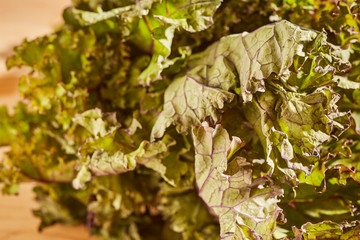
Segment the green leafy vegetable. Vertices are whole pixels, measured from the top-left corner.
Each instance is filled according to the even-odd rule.
[[[231,154],[241,147],[242,143],[240,139],[235,137],[230,141],[228,133],[218,124],[215,129],[208,127],[201,127],[198,129],[194,129],[193,133],[195,152],[195,164],[196,184],[200,196],[208,206],[211,212],[218,216],[221,230],[220,235],[220,239],[227,239],[258,238],[271,239],[276,226],[276,220],[281,211],[276,204],[278,201],[276,197],[282,195],[282,189],[276,185],[269,179],[261,177],[253,180],[251,168],[251,164],[241,157],[236,157],[231,161]]]
[[[74,0],[73,5],[63,12],[65,23],[53,33],[22,44],[14,48],[14,55],[7,59],[8,68],[26,66],[31,70],[20,79],[19,89],[24,99],[11,112],[0,106],[0,145],[10,149],[0,162],[0,178],[4,194],[16,194],[24,181],[36,181],[35,193],[40,208],[33,213],[41,219],[40,230],[55,223],[86,224],[91,233],[102,239],[300,239],[358,239],[360,232],[360,83],[359,2],[314,0],[298,1],[282,0],[248,1],[228,0],[182,1],[168,0],[90,0]]]

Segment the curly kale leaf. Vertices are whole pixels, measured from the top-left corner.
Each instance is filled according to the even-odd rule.
[[[302,28],[287,21],[281,21],[276,23],[262,27],[251,33],[243,33],[224,37],[203,52],[190,57],[185,72],[174,79],[165,92],[163,109],[152,131],[152,139],[161,137],[169,125],[176,125],[179,132],[184,134],[192,125],[199,125],[205,118],[210,117],[216,122],[221,111],[235,99],[235,93],[239,92],[244,103],[251,102],[255,93],[268,91],[265,83],[271,82],[274,74],[280,78],[289,89],[294,90],[306,91],[314,87],[314,82],[323,81],[325,77],[332,81],[332,74],[336,71],[336,66],[346,65],[345,61],[331,54],[331,48],[325,40],[326,38],[323,33]],[[334,65],[335,67],[322,67],[327,64]]]
[[[240,157],[230,158],[243,144],[239,138],[235,137],[230,141],[227,131],[218,125],[214,128],[204,126],[193,129],[193,134],[195,153],[195,167],[196,183],[200,196],[214,215],[218,217],[221,229],[220,236],[221,239],[257,239],[261,237],[264,239],[272,239],[272,235],[276,227],[276,222],[281,213],[281,209],[277,205],[278,199],[276,198],[284,193],[281,187],[273,183],[270,178],[261,178],[253,179],[251,165],[246,159]]]

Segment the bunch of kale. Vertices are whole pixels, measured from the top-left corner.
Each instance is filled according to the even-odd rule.
[[[220,239],[255,239],[347,239],[360,235],[360,117],[360,25],[358,1],[292,0],[258,0],[254,1],[224,0],[74,0],[74,6],[64,10],[64,24],[52,34],[22,44],[14,49],[15,54],[7,60],[7,67],[29,66],[29,73],[21,78],[19,86],[23,99],[10,115],[5,107],[0,108],[0,145],[12,147],[0,164],[0,176],[4,193],[17,194],[20,181],[38,181],[34,190],[41,207],[34,213],[42,219],[40,229],[55,223],[85,223],[92,233],[106,239]]]

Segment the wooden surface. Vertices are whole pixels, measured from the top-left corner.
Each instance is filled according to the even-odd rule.
[[[0,196],[0,240],[84,240],[89,239],[96,240],[90,237],[84,226],[68,226],[59,224],[45,229],[41,234],[37,230],[40,221],[32,215],[31,209],[37,209],[37,205],[33,198],[34,196],[32,190],[34,184],[28,183],[21,185],[20,196]]]
[[[71,4],[71,0],[0,0],[0,105],[6,105],[12,108],[20,98],[17,92],[17,80],[24,70],[16,70],[6,71],[5,62],[6,57],[10,55],[13,47],[21,42],[24,37],[30,40],[43,35],[52,31],[52,29],[61,23],[61,17],[63,9]],[[32,210],[37,208],[32,189],[34,185],[30,183],[21,185],[19,196],[4,196],[0,194],[0,240],[80,240],[95,239],[90,237],[84,226],[71,226],[57,225],[47,228],[41,234],[37,230],[40,221],[32,215]],[[6,151],[6,148],[0,148],[0,160],[2,152]]]

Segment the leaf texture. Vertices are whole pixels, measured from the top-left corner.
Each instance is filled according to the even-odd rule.
[[[161,137],[169,125],[176,125],[179,132],[184,133],[194,124],[199,125],[205,118],[211,117],[216,123],[219,113],[235,99],[235,94],[237,87],[244,103],[251,102],[255,93],[266,91],[265,83],[271,81],[270,75],[274,74],[278,76],[289,75],[289,68],[294,65],[294,60],[301,58],[307,59],[317,45],[327,45],[323,33],[302,28],[287,21],[282,21],[262,27],[251,33],[244,33],[227,36],[222,38],[203,52],[192,56],[188,61],[185,73],[174,79],[165,92],[163,109],[152,131],[152,139]],[[297,82],[293,83],[290,78],[289,84],[296,86]],[[334,72],[336,68],[331,68],[326,72]]]
[[[195,152],[195,167],[196,183],[200,196],[214,215],[218,217],[221,230],[220,239],[272,239],[272,235],[276,227],[276,223],[277,219],[281,213],[281,209],[277,205],[278,200],[277,197],[283,194],[282,189],[267,178],[258,178],[253,180],[251,166],[244,158],[236,157],[228,163],[231,158],[231,149],[238,149],[242,143],[241,140],[235,137],[230,141],[227,131],[218,125],[214,128],[204,126],[193,129],[193,133]]]

